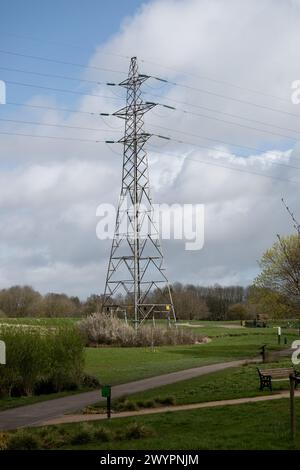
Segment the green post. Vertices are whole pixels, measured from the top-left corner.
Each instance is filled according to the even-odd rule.
[[[111,417],[111,386],[109,385],[104,385],[101,390],[102,394],[102,397],[107,398],[107,418],[110,419]]]

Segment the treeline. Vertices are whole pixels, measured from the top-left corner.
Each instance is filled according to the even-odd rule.
[[[10,288],[0,290],[0,316],[15,317],[79,317],[87,315],[96,311],[100,311],[102,302],[101,296],[92,295],[84,301],[75,296],[68,296],[62,293],[48,293],[44,296],[29,286],[14,286]]]
[[[249,317],[249,309],[245,303],[247,299],[249,289],[241,286],[232,286],[224,287],[217,285],[206,287],[189,284],[174,283],[171,287],[172,295],[176,310],[177,317],[184,320],[203,319],[215,320],[238,319]],[[29,286],[14,286],[10,288],[0,290],[0,316],[15,317],[81,317],[96,312],[101,312],[103,297],[99,295],[93,294],[83,301],[75,296],[68,296],[62,293],[53,293],[41,294]],[[152,303],[161,303],[163,300],[161,292],[157,290],[152,293],[147,300]],[[126,300],[118,297],[117,303],[122,304]]]
[[[241,286],[229,286],[223,287],[219,285],[210,286],[206,287],[189,284],[174,283],[171,287],[172,296],[176,311],[177,318],[184,320],[191,320],[204,319],[211,320],[242,319],[249,315],[245,303],[247,299],[248,289]],[[163,300],[160,291],[154,291],[151,297],[152,303],[159,303]]]

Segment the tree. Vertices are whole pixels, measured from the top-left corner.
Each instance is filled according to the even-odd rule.
[[[44,306],[45,316],[49,317],[53,317],[74,316],[76,313],[76,306],[72,300],[65,294],[49,293],[44,296]]]
[[[254,309],[255,315],[262,314],[266,315],[271,318],[290,318],[294,316],[296,312],[292,305],[288,305],[284,296],[276,291],[269,289],[260,287],[252,286],[251,291],[250,289],[249,294],[247,307],[248,311],[252,308]]]
[[[100,313],[102,309],[103,300],[102,296],[94,294],[91,294],[87,299],[84,305],[84,313],[87,315],[94,313]]]
[[[240,303],[237,303],[230,306],[229,306],[227,314],[227,319],[230,320],[244,320],[247,316],[247,310],[246,306]]]
[[[0,308],[7,316],[14,317],[22,317],[31,315],[33,306],[41,300],[42,296],[30,286],[18,286],[18,285],[10,288],[1,290],[0,293]]]
[[[262,270],[261,274],[256,278],[254,284],[256,288],[262,289],[261,294],[270,296],[272,292],[277,295],[277,299],[285,306],[297,308],[300,304],[300,235],[298,233],[284,237],[278,237],[278,241],[269,249],[264,253],[259,263]]]

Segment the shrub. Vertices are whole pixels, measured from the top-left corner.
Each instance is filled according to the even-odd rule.
[[[156,327],[146,326],[140,326],[137,331],[131,325],[127,325],[124,321],[116,317],[107,315],[103,313],[95,313],[80,322],[79,327],[85,336],[88,345],[92,346],[97,344],[123,346],[149,346],[153,345],[160,346],[165,345],[188,344],[193,344],[202,340],[202,337],[187,329],[175,327],[164,327],[160,326]]]
[[[89,388],[96,389],[100,388],[102,386],[97,378],[97,377],[87,374],[83,374],[82,381],[82,386]]]
[[[38,436],[33,434],[28,431],[19,431],[9,436],[7,446],[7,450],[34,450],[41,449],[41,442]]]
[[[8,446],[8,441],[9,439],[8,434],[4,433],[5,432],[0,432],[0,451],[2,450],[6,450]]]
[[[136,411],[140,409],[147,408],[153,408],[157,407],[161,405],[170,406],[174,406],[176,403],[176,398],[173,396],[166,396],[168,397],[149,399],[144,400],[132,401],[127,399],[123,401],[118,400],[115,404],[115,410],[120,411]]]
[[[121,411],[138,411],[139,407],[138,406],[135,402],[127,400],[125,401],[119,405],[118,410]]]
[[[156,404],[155,400],[151,399],[147,399],[149,400],[145,400],[138,403],[138,405],[142,408],[153,408],[157,405]]]
[[[155,399],[156,402],[163,405],[168,405],[172,406],[176,405],[176,397],[174,396],[168,396],[166,397],[160,398]]]
[[[143,438],[150,437],[154,434],[152,429],[149,427],[138,423],[134,423],[126,427],[123,437],[125,439],[139,439]]]

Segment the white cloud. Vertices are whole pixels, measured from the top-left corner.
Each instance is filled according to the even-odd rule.
[[[283,196],[296,213],[300,213],[300,206],[295,185],[279,179],[299,181],[299,170],[285,166],[289,164],[300,168],[300,147],[295,140],[281,136],[297,136],[299,107],[289,103],[292,81],[298,78],[300,1],[279,2],[275,0],[218,0],[159,0],[147,4],[132,18],[127,18],[117,34],[104,45],[99,45],[89,64],[127,72],[129,60],[102,54],[112,52],[139,57],[141,72],[164,77],[191,87],[166,86],[154,80],[145,83],[146,97],[217,119],[186,114],[157,107],[146,116],[146,128],[158,134],[167,135],[197,145],[170,143],[153,138],[149,145],[150,172],[155,203],[206,203],[205,248],[201,251],[191,253],[184,251],[184,242],[163,242],[171,280],[205,283],[249,283],[257,271],[256,260],[275,239],[276,233],[288,233],[292,228],[289,219],[280,201]],[[72,142],[1,136],[0,175],[1,285],[27,282],[44,291],[55,290],[84,295],[103,289],[110,244],[96,240],[96,207],[100,202],[117,203],[121,180],[122,148],[116,144],[111,150],[120,154],[119,158],[102,143]],[[15,114],[15,118],[103,130],[82,130],[14,124],[15,132],[97,140],[121,137],[123,122],[115,118],[98,118],[84,114],[71,114],[50,110],[27,109]],[[79,101],[78,110],[113,111],[125,104],[119,99],[84,97]],[[113,90],[98,85],[90,93],[116,98],[124,96],[123,90]],[[59,102],[38,94],[29,103],[45,106],[59,106]],[[197,106],[217,109],[221,112],[249,118],[244,120],[206,110]],[[100,79],[101,71],[89,70],[85,76]],[[246,104],[242,100],[279,110],[284,113]],[[246,171],[274,176],[274,180],[246,173]],[[126,75],[114,74],[112,80],[121,80]],[[242,171],[229,170],[217,165],[230,166]],[[232,100],[221,98],[215,94],[230,96]],[[227,82],[236,84],[241,87],[228,86]],[[169,99],[191,104],[178,104]],[[268,95],[283,97],[281,101]],[[252,93],[260,89],[264,94]]]

